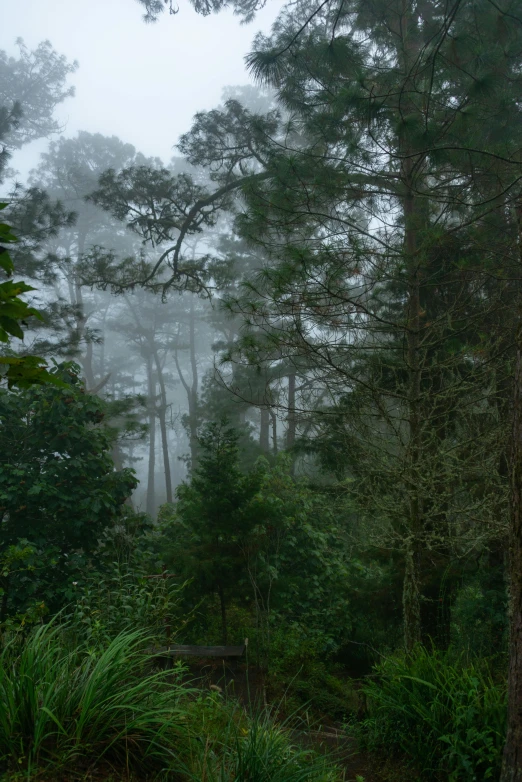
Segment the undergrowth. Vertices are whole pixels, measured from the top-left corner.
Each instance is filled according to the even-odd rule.
[[[47,625],[39,628],[20,644],[14,639],[6,645],[0,655],[0,762],[4,771],[23,770],[29,778],[35,769],[80,767],[87,768],[103,763],[116,768],[132,768],[135,772],[160,770],[171,766],[176,760],[180,743],[185,740],[188,689],[182,686],[179,673],[165,686],[166,672],[147,672],[143,652],[147,640],[141,632],[121,633],[104,648],[92,650],[83,645],[70,648],[64,640],[63,631],[59,626]]]
[[[342,777],[331,761],[294,745],[289,729],[276,725],[268,710],[250,715],[239,704],[225,701],[218,693],[204,693],[183,681],[185,669],[181,666],[169,671],[154,672],[145,650],[151,639],[139,632],[123,632],[111,641],[96,647],[70,642],[73,635],[66,627],[51,623],[40,627],[23,639],[13,636],[0,653],[0,779],[19,782],[76,779],[105,780],[113,779],[201,782],[334,782]]]
[[[218,695],[210,695],[202,698],[198,705],[199,713],[196,723],[206,727],[199,742],[195,742],[188,778],[197,782],[293,782],[335,782],[342,779],[342,774],[329,758],[321,756],[310,750],[297,747],[291,738],[290,724],[276,725],[269,711],[257,711],[249,716],[238,704],[222,702]]]
[[[368,717],[356,727],[362,745],[365,749],[407,755],[423,780],[442,780],[449,782],[479,782],[499,779],[502,751],[505,737],[506,705],[506,685],[494,679],[485,660],[469,660],[461,655],[453,658],[451,654],[419,647],[413,655],[390,658],[375,667],[376,677],[363,688],[368,702]]]

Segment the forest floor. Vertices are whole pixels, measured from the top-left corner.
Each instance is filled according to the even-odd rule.
[[[418,778],[411,769],[407,770],[392,759],[375,756],[358,750],[357,742],[341,724],[330,720],[318,721],[305,725],[292,728],[291,733],[296,744],[329,754],[346,771],[346,782],[417,782]],[[289,719],[285,714],[284,705],[277,701],[271,702],[266,686],[264,674],[252,666],[248,671],[242,662],[191,661],[189,677],[193,684],[205,688],[217,688],[225,697],[229,696],[250,707],[268,708],[284,725],[298,720]]]
[[[326,752],[346,771],[346,782],[397,782],[404,780],[400,769],[385,768],[378,759],[370,757],[365,753],[358,751],[357,742],[352,738],[341,728],[331,727],[323,730],[293,731],[292,733],[297,744],[315,749],[321,752]]]
[[[223,663],[223,661],[191,660],[186,677],[187,683],[195,687],[220,693],[222,697],[242,704],[250,709],[269,710],[278,723],[284,725],[289,731],[295,744],[303,748],[310,749],[329,755],[345,772],[345,782],[419,782],[419,778],[413,773],[389,758],[379,757],[359,750],[356,739],[350,734],[345,725],[330,719],[310,718],[308,711],[288,716],[284,701],[278,700],[271,702],[267,690],[264,673],[252,666],[249,670],[243,663]],[[120,775],[109,769],[98,768],[83,774],[78,770],[72,775],[66,772],[38,775],[38,782],[140,782],[131,774]],[[26,773],[12,773],[5,775],[0,774],[0,782],[26,782]]]

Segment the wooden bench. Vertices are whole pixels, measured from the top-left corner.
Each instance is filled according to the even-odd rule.
[[[168,646],[148,650],[151,656],[168,657],[184,656],[206,658],[210,657],[219,658],[237,658],[242,657],[246,649],[246,644],[235,646],[207,646],[185,645],[172,644]]]

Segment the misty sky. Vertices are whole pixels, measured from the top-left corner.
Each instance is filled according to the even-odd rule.
[[[244,84],[250,81],[244,65],[244,57],[257,30],[268,30],[282,4],[281,0],[269,0],[268,5],[250,25],[240,25],[240,19],[229,10],[207,17],[198,16],[186,0],[180,0],[180,12],[174,17],[165,12],[156,24],[148,25],[142,21],[142,7],[133,0],[24,0],[16,3],[11,0],[0,0],[2,27],[1,49],[16,54],[15,38],[22,37],[29,48],[34,48],[41,40],[49,39],[58,52],[80,62],[78,71],[69,78],[76,87],[76,97],[68,100],[58,109],[57,116],[65,126],[65,136],[73,136],[79,130],[118,136],[147,155],[158,155],[167,162],[175,152],[173,146],[181,133],[187,130],[196,111],[211,108],[218,104],[223,86]],[[11,165],[20,172],[22,180],[48,144],[42,140],[16,153]]]

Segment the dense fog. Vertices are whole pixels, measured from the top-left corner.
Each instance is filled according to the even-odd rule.
[[[80,362],[87,389],[120,406],[111,423],[121,432],[113,451],[116,465],[134,467],[140,481],[133,498],[136,508],[154,514],[163,502],[172,500],[174,487],[185,477],[194,442],[214,381],[226,396],[228,369],[214,370],[221,350],[232,341],[239,324],[219,306],[222,294],[234,284],[231,274],[221,287],[208,270],[200,280],[165,295],[138,285],[116,290],[107,283],[108,276],[92,277],[93,258],[103,255],[116,263],[132,257],[152,266],[169,245],[155,237],[153,243],[128,228],[128,223],[85,200],[97,188],[99,177],[110,168],[117,172],[138,164],[171,173],[174,177],[185,170],[204,186],[211,184],[206,171],[191,167],[175,147],[181,133],[190,129],[192,114],[237,97],[252,111],[270,110],[270,95],[253,85],[243,60],[255,31],[275,18],[277,7],[263,10],[253,24],[241,27],[230,12],[207,20],[189,9],[146,26],[141,8],[129,9],[125,0],[108,5],[100,1],[74,10],[58,0],[49,9],[36,2],[22,11],[11,6],[4,17],[12,37],[4,42],[2,99],[8,103],[30,100],[34,121],[26,107],[18,131],[2,138],[10,161],[3,173],[3,195],[6,200],[26,198],[30,187],[40,190],[63,208],[62,224],[53,225],[51,217],[31,249],[32,257],[27,269],[39,286],[33,301],[47,312],[47,324],[26,333],[26,349]],[[227,241],[233,232],[233,210],[217,215],[216,224],[203,226],[185,242],[184,251],[192,262],[225,263]],[[222,413],[232,412],[259,439],[260,409],[251,405],[247,387],[242,395],[229,394]],[[285,424],[282,415],[272,427],[271,449],[284,434]],[[223,40],[229,41],[208,69],[207,52]],[[245,270],[238,264],[235,282]]]
[[[191,780],[197,782],[442,782],[522,781],[522,0],[178,0],[0,0],[0,782]]]

